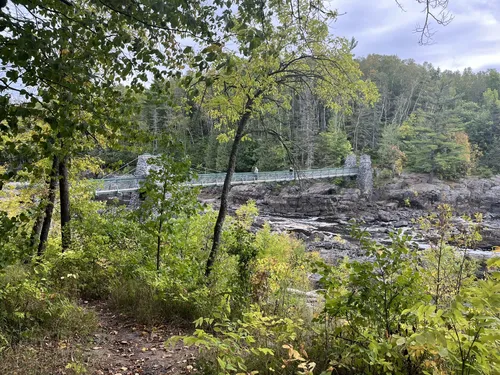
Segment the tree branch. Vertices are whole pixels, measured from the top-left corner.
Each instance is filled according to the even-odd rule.
[[[439,25],[444,26],[449,25],[453,21],[454,17],[447,9],[449,4],[449,0],[415,0],[420,4],[424,4],[423,12],[425,13],[425,20],[423,26],[417,26],[415,32],[420,33],[419,44],[422,45],[426,45],[431,44],[432,39],[435,33],[431,30],[430,25],[431,18]],[[395,1],[400,5],[399,4],[398,0]]]

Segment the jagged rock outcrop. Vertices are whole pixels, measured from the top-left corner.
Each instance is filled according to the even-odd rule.
[[[234,204],[243,204],[249,199],[255,200],[265,213],[286,216],[326,216],[347,210],[354,210],[358,202],[362,199],[360,190],[356,188],[342,188],[330,183],[319,182],[317,183],[309,183],[309,186],[301,188],[297,185],[285,186],[281,186],[277,184],[255,185],[244,185],[234,186],[231,191],[230,197]]]
[[[369,199],[357,188],[341,187],[329,182],[321,181],[308,181],[297,183],[250,185],[233,186],[230,197],[234,206],[245,203],[249,199],[255,199],[262,213],[273,216],[299,218],[320,217],[330,228],[324,228],[320,231],[337,233],[347,230],[349,220],[353,218],[364,221],[377,232],[409,227],[412,220],[434,210],[440,203],[448,203],[460,214],[464,213],[471,214],[478,212],[483,213],[485,219],[482,232],[483,240],[480,245],[486,248],[500,245],[500,176],[487,179],[469,178],[454,182],[447,182],[436,179],[430,184],[427,175],[413,174],[405,174],[399,178],[374,190],[373,199]],[[292,230],[300,237],[311,243],[315,242],[313,234],[296,228]],[[334,249],[336,254],[343,254],[343,249]],[[326,242],[320,238],[319,242]]]
[[[489,215],[493,218],[500,219],[500,176],[486,179],[470,178],[463,179],[456,182],[446,182],[436,179],[431,183],[427,182],[428,176],[417,174],[409,174],[403,176],[394,182],[378,189],[377,191],[379,198],[391,201],[397,201],[400,206],[409,205],[415,208],[431,208],[437,204],[444,203],[450,204],[456,209],[460,211],[466,211],[477,210]]]

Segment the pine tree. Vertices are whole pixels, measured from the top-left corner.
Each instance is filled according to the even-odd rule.
[[[320,133],[317,143],[315,159],[319,167],[328,167],[339,166],[341,162],[348,154],[352,152],[352,147],[344,131],[337,129],[330,125],[328,130]]]
[[[424,172],[430,174],[430,181],[436,176],[442,178],[458,178],[464,176],[469,172],[470,166],[470,148],[468,140],[460,139],[462,125],[457,117],[453,117],[449,112],[433,113],[426,113],[419,111],[416,115],[412,115],[408,121],[401,128],[401,133],[405,151],[408,156],[410,168],[417,172]]]

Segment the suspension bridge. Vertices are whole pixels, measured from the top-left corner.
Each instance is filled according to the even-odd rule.
[[[279,171],[251,173],[244,172],[242,173],[234,173],[231,182],[232,185],[290,181],[297,179],[316,179],[355,176],[358,174],[358,168],[333,168],[329,169],[304,170],[296,171]],[[96,196],[111,196],[138,191],[142,182],[147,178],[144,177],[117,176],[115,177],[99,179],[94,180],[98,186],[98,190],[96,190]],[[227,173],[209,173],[207,174],[198,174],[196,178],[186,184],[193,186],[219,186],[223,185]]]
[[[338,168],[312,169],[305,170],[252,172],[234,173],[231,181],[231,185],[252,184],[301,180],[309,180],[342,177],[356,177],[357,184],[362,193],[370,196],[373,188],[373,180],[370,156],[366,155],[361,156],[358,164],[355,155],[348,155],[344,167]],[[126,164],[112,174],[99,179],[90,180],[95,187],[95,197],[102,200],[112,198],[126,199],[132,197],[134,192],[139,191],[142,183],[146,180],[151,166],[146,162],[152,155],[141,155],[136,159]],[[185,184],[192,186],[223,186],[227,173],[198,173],[194,179]],[[29,183],[16,182],[8,184],[14,189],[22,189],[29,186]],[[137,160],[137,166],[124,174],[124,168],[135,162]]]
[[[354,164],[346,162],[346,166],[339,168],[313,169],[305,170],[281,171],[250,172],[234,173],[231,181],[231,185],[250,184],[315,179],[358,176],[361,170]],[[140,155],[137,160],[137,167],[127,175],[121,175],[107,176],[103,178],[94,180],[97,186],[95,194],[99,198],[112,197],[118,197],[128,193],[137,192],[140,188],[142,182],[146,179],[151,167],[147,162],[151,155]],[[186,184],[193,186],[219,186],[223,185],[227,173],[199,173],[196,178]]]

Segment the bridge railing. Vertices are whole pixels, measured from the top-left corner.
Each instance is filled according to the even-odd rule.
[[[255,173],[251,172],[233,173],[232,184],[244,184],[266,182],[290,181],[296,179],[315,179],[339,177],[354,176],[358,175],[358,168],[332,168],[328,169],[305,170],[297,171],[284,171],[262,172]],[[145,178],[140,178],[127,176],[123,177],[115,177],[96,180],[97,190],[96,195],[104,194],[134,191],[138,190],[141,182]],[[189,182],[189,185],[198,186],[210,186],[223,185],[227,173],[211,173],[209,174],[199,174],[196,179]]]
[[[144,178],[140,178],[127,176],[119,176],[113,177],[93,180],[96,185],[96,194],[99,195],[99,193],[105,194],[106,192],[135,191],[139,189],[141,181],[144,181]]]
[[[261,172],[256,173],[250,172],[234,173],[231,184],[254,183],[260,182],[287,181],[298,179],[316,179],[334,177],[356,176],[358,172],[358,168],[331,168],[329,169],[306,170],[300,171],[283,171]],[[192,185],[210,186],[211,185],[223,185],[226,173],[212,173],[210,174],[199,174],[197,179],[191,182]]]

